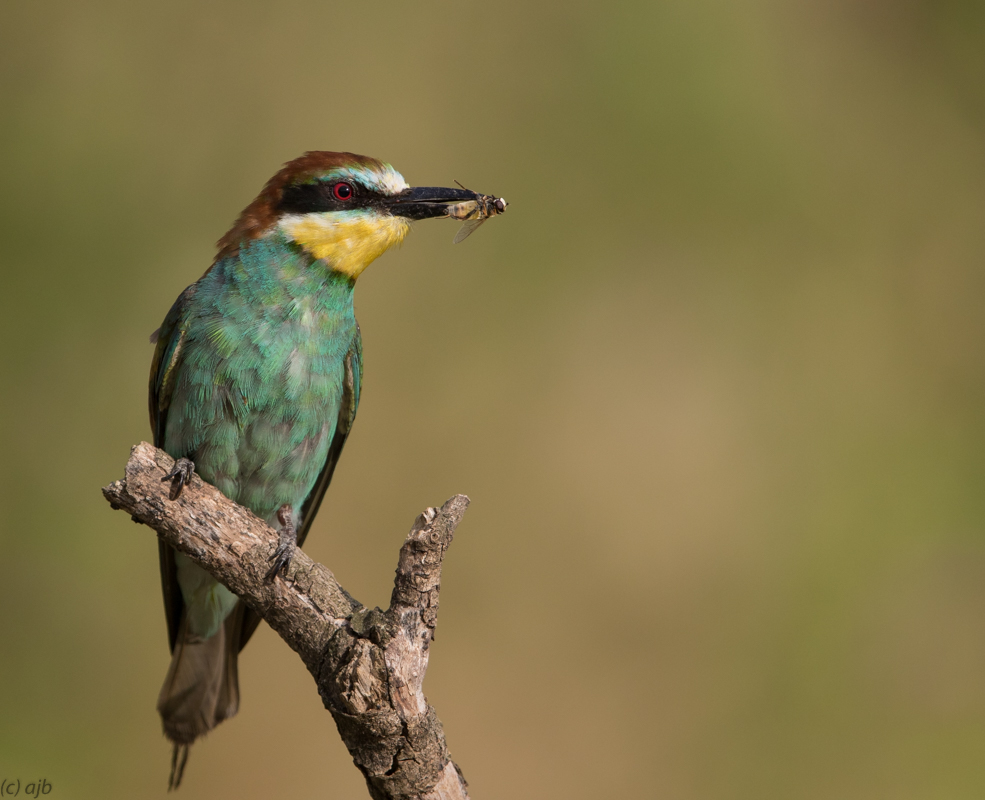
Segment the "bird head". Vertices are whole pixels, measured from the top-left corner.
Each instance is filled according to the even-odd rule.
[[[400,174],[389,165],[372,158],[344,152],[312,151],[288,163],[270,179],[260,194],[242,213],[235,224],[218,243],[217,260],[235,254],[251,241],[270,235],[282,235],[317,259],[323,260],[334,270],[355,279],[372,261],[403,240],[413,220],[447,216],[448,204],[474,200],[477,196],[469,190],[431,187],[410,188]]]

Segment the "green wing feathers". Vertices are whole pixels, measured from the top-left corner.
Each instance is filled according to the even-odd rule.
[[[149,385],[149,403],[150,421],[156,447],[163,447],[167,413],[169,408],[178,366],[181,360],[187,331],[187,315],[196,287],[195,283],[185,289],[173,304],[160,328],[151,335],[151,341],[157,343],[151,365]]]
[[[151,366],[149,384],[149,412],[155,447],[163,448],[167,417],[177,369],[182,357],[187,329],[187,313],[196,288],[194,284],[185,289],[173,304],[160,328],[152,334],[151,340],[157,342]],[[159,559],[170,650],[174,650],[178,636],[183,600],[177,581],[174,549],[159,540]]]

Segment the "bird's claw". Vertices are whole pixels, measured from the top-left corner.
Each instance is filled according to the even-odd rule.
[[[265,581],[269,583],[273,581],[276,576],[290,564],[296,550],[296,532],[293,527],[280,530],[280,541],[271,560],[272,565],[265,576]]]
[[[185,485],[189,484],[194,473],[195,469],[194,462],[186,458],[178,458],[171,471],[161,479],[161,482],[171,481],[172,483],[169,494],[169,499],[173,501],[178,499]]]
[[[279,532],[279,543],[271,559],[272,565],[265,576],[265,581],[269,583],[273,581],[275,577],[289,565],[297,548],[297,532],[292,520],[290,509],[282,506],[278,513],[278,518],[281,524]]]

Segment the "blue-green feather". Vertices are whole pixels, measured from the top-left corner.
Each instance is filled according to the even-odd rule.
[[[162,326],[151,379],[151,404],[156,443],[174,457],[192,458],[201,477],[275,526],[278,508],[289,504],[300,518],[299,543],[307,532],[356,413],[361,375],[361,347],[353,307],[353,282],[276,234],[244,244],[236,255],[219,260],[198,282],[181,294]],[[181,588],[181,604],[187,608],[192,632],[204,637],[213,635],[236,601],[223,587],[214,587],[178,556],[175,570],[162,560],[162,568]],[[173,596],[168,620],[173,644],[180,611]],[[257,623],[249,619],[243,642]]]

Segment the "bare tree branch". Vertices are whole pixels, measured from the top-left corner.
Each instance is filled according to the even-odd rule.
[[[279,535],[268,525],[195,475],[176,501],[168,500],[168,485],[161,480],[172,468],[174,459],[148,443],[133,447],[124,478],[101,490],[113,507],[125,509],[134,520],[153,528],[163,540],[198,563],[259,613],[302,659],[317,683],[318,691],[375,800],[457,800],[467,798],[467,784],[448,753],[440,720],[423,695],[422,685],[436,622],[442,560],[470,500],[457,494],[440,509],[429,508],[417,518],[400,551],[390,608],[385,611],[363,607],[341,587],[330,570],[298,550],[287,569],[270,584],[264,580]]]

